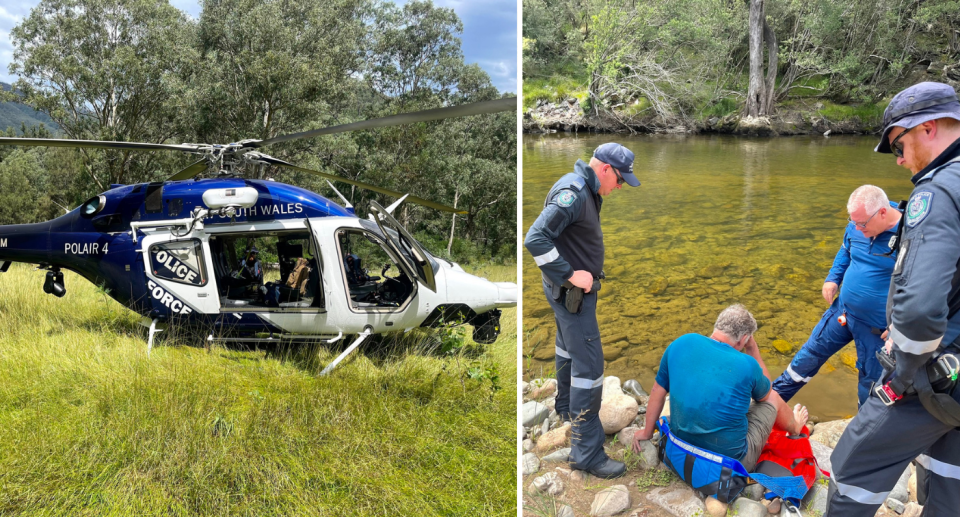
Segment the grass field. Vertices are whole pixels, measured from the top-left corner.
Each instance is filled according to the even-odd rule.
[[[147,358],[145,334],[138,317],[77,276],[66,272],[67,295],[61,299],[42,293],[43,273],[15,264],[0,282],[0,515],[516,515],[516,309],[504,310],[501,339],[480,353],[444,356],[430,350],[434,337],[418,332],[355,353],[327,378],[317,374],[339,351],[305,346],[291,351],[239,351],[216,347],[209,352],[184,338],[166,337]],[[496,281],[516,281],[516,266],[473,267],[474,272]]]

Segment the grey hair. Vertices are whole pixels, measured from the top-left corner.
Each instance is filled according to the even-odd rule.
[[[743,304],[736,304],[728,307],[720,313],[715,324],[715,330],[719,331],[738,342],[743,336],[749,336],[754,334],[758,327],[755,319]]]
[[[848,214],[854,212],[857,208],[862,206],[865,212],[869,213],[873,213],[884,207],[889,206],[889,199],[882,189],[876,186],[867,184],[857,188],[850,196],[848,200],[847,207]]]

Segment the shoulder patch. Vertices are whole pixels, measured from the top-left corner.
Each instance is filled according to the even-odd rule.
[[[585,185],[585,181],[582,177],[577,177],[569,186],[576,189],[578,191],[582,190],[582,189]]]
[[[557,197],[555,198],[558,206],[563,207],[567,207],[571,206],[576,199],[576,195],[572,191],[568,190],[561,190]]]
[[[906,219],[906,225],[912,228],[919,224],[929,213],[932,202],[933,192],[924,191],[912,195],[908,203],[905,211]]]

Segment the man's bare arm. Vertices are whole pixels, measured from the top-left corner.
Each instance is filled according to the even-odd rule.
[[[748,354],[756,360],[760,366],[765,377],[769,380],[773,380],[769,373],[761,356],[759,350],[759,346],[752,335],[743,350],[743,352]]]
[[[647,405],[647,410],[645,420],[645,427],[636,433],[634,436],[633,451],[640,453],[639,442],[651,439],[656,428],[656,423],[663,409],[667,393],[665,389],[655,382],[651,390]]]

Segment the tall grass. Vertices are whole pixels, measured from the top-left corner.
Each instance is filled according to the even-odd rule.
[[[168,336],[147,358],[145,338],[136,316],[75,275],[66,273],[67,296],[59,300],[41,292],[42,274],[17,265],[0,279],[0,515],[516,515],[515,476],[516,311],[504,310],[502,337],[477,356],[444,357],[430,351],[431,336],[421,332],[360,350],[326,378],[316,375],[339,351],[307,347],[269,352],[230,350],[215,346],[208,352],[186,337]],[[485,272],[496,280],[515,280],[515,266],[488,266]],[[499,371],[498,391],[489,377],[472,378],[465,373],[471,365]]]

